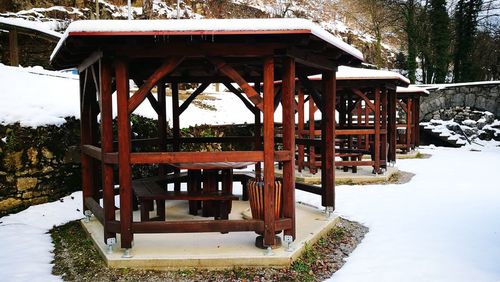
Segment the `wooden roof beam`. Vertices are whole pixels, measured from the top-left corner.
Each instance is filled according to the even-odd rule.
[[[358,89],[354,88],[352,88],[351,91],[356,95],[365,101],[366,105],[373,111],[375,111],[375,106],[368,98],[363,92]]]
[[[302,74],[299,74],[298,76],[301,84],[309,92],[318,108],[323,112],[323,108],[322,99],[321,93],[318,92],[313,85],[313,84],[306,75]]]
[[[144,100],[154,85],[161,79],[165,76],[172,72],[177,66],[181,64],[185,57],[172,57],[167,59],[166,59],[164,63],[154,72],[134,94],[130,99],[128,105],[128,110],[129,114],[133,112]]]
[[[239,98],[249,110],[253,113],[255,112],[257,108],[245,98],[244,97],[241,93],[241,92],[237,90],[234,86],[231,85],[231,83],[223,83],[226,88],[227,88]]]
[[[260,111],[264,110],[263,104],[263,100],[259,93],[256,92],[254,88],[249,85],[249,84],[236,70],[221,59],[217,58],[209,58],[209,60],[218,70],[238,84],[248,98]]]

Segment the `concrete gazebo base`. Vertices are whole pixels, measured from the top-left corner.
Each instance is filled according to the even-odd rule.
[[[340,169],[335,169],[335,182],[337,185],[350,184],[383,183],[388,181],[393,175],[399,171],[397,167],[389,166],[385,172],[380,174],[372,174],[373,168],[371,167],[365,167],[361,166],[357,168],[357,173],[352,173],[350,168],[348,172],[345,172]],[[320,168],[315,174],[310,173],[308,168],[304,168],[301,172],[295,171],[295,179],[297,183],[300,183],[314,185],[318,185],[321,181],[321,172]],[[275,172],[276,177],[280,177],[282,174],[281,170],[276,169]]]
[[[297,236],[292,245],[292,251],[287,251],[284,243],[282,247],[272,250],[272,255],[266,254],[267,250],[258,249],[254,244],[257,235],[253,232],[238,232],[227,234],[222,234],[217,232],[205,233],[136,234],[137,239],[133,247],[130,258],[123,258],[123,249],[120,249],[120,235],[112,253],[107,253],[107,247],[103,242],[103,227],[99,221],[92,217],[89,223],[82,220],[82,226],[90,235],[100,254],[109,266],[115,268],[156,269],[162,270],[191,268],[214,269],[228,269],[236,267],[275,267],[280,268],[290,266],[303,252],[306,244],[310,246],[322,237],[338,223],[339,217],[335,215],[327,217],[323,211],[306,205],[296,203]],[[175,220],[200,220],[199,216],[188,215],[188,204],[184,201],[169,201],[166,207],[166,217]],[[233,201],[230,219],[242,219],[249,206],[247,201]],[[134,211],[134,220],[139,220],[139,213]]]

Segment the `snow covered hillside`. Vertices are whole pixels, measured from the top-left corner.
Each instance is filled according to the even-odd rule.
[[[229,18],[282,17],[305,18],[313,21],[339,38],[368,53],[372,52],[375,37],[371,34],[352,23],[348,23],[345,16],[339,7],[343,7],[341,1],[285,1],[263,0],[227,0],[220,3],[208,1],[186,1],[180,6],[179,17],[185,19],[214,18]],[[75,7],[53,6],[46,8],[34,8],[20,11],[0,13],[0,18],[15,18],[33,23],[40,23],[44,26],[58,32],[63,32],[71,21],[95,18],[95,5],[88,5],[84,7]],[[131,13],[132,19],[173,19],[178,18],[176,4],[168,4],[173,1],[153,0],[151,7],[132,7]],[[109,1],[99,0],[99,19],[128,19],[128,6],[113,5]],[[388,66],[392,66],[392,62],[399,50],[388,42],[382,42],[383,56],[387,58]]]

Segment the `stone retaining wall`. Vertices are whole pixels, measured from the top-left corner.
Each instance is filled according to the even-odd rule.
[[[429,121],[432,117],[432,113],[438,110],[459,107],[469,107],[472,109],[484,111],[488,111],[494,114],[497,118],[500,117],[500,82],[496,81],[490,83],[486,82],[483,84],[465,84],[451,85],[444,87],[432,89],[428,89],[431,94],[427,97],[423,97],[420,108],[420,113],[421,121]]]
[[[61,126],[50,126],[34,128],[23,127],[18,124],[12,125],[0,125],[0,216],[23,209],[31,205],[42,203],[56,199],[80,188],[80,172],[78,144],[79,136],[79,121],[73,118],[68,118],[66,123]]]
[[[66,118],[66,123],[60,126],[47,126],[35,128],[22,127],[18,124],[12,125],[0,125],[0,216],[26,208],[32,205],[54,200],[81,189],[81,170],[79,157],[80,129],[80,121],[74,118]],[[254,125],[242,125],[216,126],[202,125],[183,129],[181,133],[182,137],[198,137],[253,136]],[[157,137],[157,121],[139,116],[131,115],[133,137],[140,139]],[[241,144],[222,144],[218,143],[206,144],[183,144],[183,150],[190,151],[250,150],[252,146],[252,142]],[[158,166],[138,166],[133,166],[133,178],[147,177],[158,174]],[[172,136],[171,129],[167,127],[167,136]],[[153,148],[136,148],[140,150],[156,150]],[[116,119],[113,127],[116,135]],[[119,173],[115,173],[116,178]]]

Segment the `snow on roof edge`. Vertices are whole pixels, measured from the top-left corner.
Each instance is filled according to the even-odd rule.
[[[306,19],[292,18],[275,18],[271,19],[192,19],[170,20],[88,20],[76,21],[70,24],[54,49],[50,57],[51,62],[68,37],[72,32],[138,32],[155,31],[160,32],[177,31],[189,33],[191,31],[201,31],[217,33],[223,31],[240,31],[243,33],[249,31],[309,30],[311,34],[323,40],[362,61],[364,60],[363,55],[359,50],[341,40],[311,21]]]
[[[53,36],[58,38],[62,38],[63,35],[60,33],[52,30],[44,26],[39,22],[30,21],[19,18],[10,18],[0,17],[0,23],[2,23],[15,26],[33,30]]]
[[[430,93],[427,89],[415,86],[416,85],[410,85],[407,87],[397,87],[396,93],[425,93],[423,94],[429,95]]]
[[[496,84],[500,84],[500,80],[493,80],[491,81],[482,81],[468,82],[458,83],[438,84],[419,84],[418,87],[421,87],[429,90],[438,89],[444,89],[450,87],[470,86],[479,85]]]
[[[390,71],[384,70],[367,69],[363,68],[359,68],[344,66],[339,66],[338,70],[336,74],[336,80],[352,80],[373,79],[378,80],[376,79],[385,80],[399,80],[408,84],[410,83],[409,79],[398,73]],[[314,75],[309,77],[309,79],[316,80],[321,79],[322,75]]]

